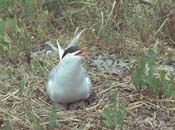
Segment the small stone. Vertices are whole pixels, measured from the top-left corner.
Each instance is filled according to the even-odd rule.
[[[108,58],[105,62],[106,64],[110,66],[111,65],[113,64],[113,60],[109,59]]]

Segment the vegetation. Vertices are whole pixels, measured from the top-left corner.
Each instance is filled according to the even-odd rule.
[[[105,119],[104,123],[107,128],[114,129],[121,129],[119,130],[123,129],[124,121],[125,112],[125,108],[123,104],[121,105],[119,105],[118,100],[117,94],[115,93],[113,93],[111,99],[112,106],[104,109],[103,112]]]
[[[54,104],[50,115],[50,120],[49,118],[50,122],[50,127],[53,128],[56,126],[57,114],[57,109],[55,105]]]
[[[155,51],[150,49],[148,52],[148,56],[147,58],[143,57],[140,57],[138,61],[138,68],[135,69],[132,75],[132,80],[134,84],[139,91],[141,91],[147,88],[153,93],[158,94],[162,94],[170,96],[174,96],[175,90],[174,80],[174,76],[171,72],[169,75],[169,76],[168,80],[166,77],[166,73],[169,73],[164,70],[162,70],[158,73],[156,73],[156,65],[155,67],[156,59],[156,53]]]
[[[27,112],[26,114],[29,122],[31,126],[32,129],[41,130],[43,129],[40,125],[37,119],[37,118],[33,112]]]
[[[80,130],[84,129],[88,130],[93,129],[124,129],[128,130],[133,129],[137,130],[144,129],[174,129],[174,117],[175,113],[174,109],[175,103],[174,97],[175,91],[174,78],[175,72],[174,68],[175,56],[175,0],[76,0],[0,0],[0,99],[0,129],[8,130],[13,129],[51,130],[52,129],[67,129]],[[75,34],[86,27],[86,30],[80,40],[80,46],[88,46],[88,50],[91,55],[86,64],[93,83],[93,88],[98,98],[87,106],[82,108],[70,110],[61,110],[50,101],[46,93],[46,78],[51,68],[58,63],[58,55],[52,53],[46,43],[47,41],[53,42],[58,39],[62,46],[66,46]],[[131,67],[125,65],[125,61],[131,63]],[[117,55],[120,60],[112,59]],[[99,70],[99,64],[103,64]],[[117,94],[111,94],[114,90]]]

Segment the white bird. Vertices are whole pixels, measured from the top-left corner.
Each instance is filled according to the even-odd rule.
[[[79,100],[83,100],[87,99],[90,95],[91,91],[91,86],[92,86],[90,78],[86,70],[82,65],[82,61],[87,54],[86,49],[78,49],[75,45],[83,31],[85,30],[83,30],[79,33],[78,33],[72,41],[65,50],[66,51],[63,50],[58,42],[57,43],[58,48],[56,48],[52,45],[49,42],[48,44],[53,48],[51,49],[55,50],[59,52],[60,61],[50,72],[48,76],[47,86],[46,90],[48,95],[51,99],[54,102],[58,103],[62,103],[64,104],[74,102]]]

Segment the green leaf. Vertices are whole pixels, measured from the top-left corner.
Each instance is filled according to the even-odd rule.
[[[133,71],[132,76],[132,81],[133,83],[139,91],[143,89],[142,88],[144,85],[144,80],[143,80],[145,77],[145,71],[146,61],[144,57],[140,57],[142,58],[139,58],[137,62],[138,62],[138,68],[135,68],[137,69]]]
[[[34,70],[35,71],[40,74],[43,75],[45,71],[44,70],[44,69],[41,64],[40,64],[38,60],[34,59],[31,61],[32,67]]]
[[[113,92],[111,98],[111,103],[113,104],[113,108],[116,108],[118,103],[117,94],[118,93]]]
[[[57,110],[55,105],[53,105],[50,115],[49,119],[50,123],[49,125],[52,129],[53,128],[56,126],[57,114]]]
[[[148,54],[148,66],[150,69],[149,73],[152,75],[153,75],[154,71],[155,63],[157,55],[155,51],[151,49],[149,49]]]
[[[26,85],[26,81],[25,80],[21,80],[19,83],[19,97],[22,97],[23,96],[23,92]]]
[[[4,33],[5,25],[5,21],[4,20],[0,18],[0,35],[1,37]]]
[[[103,114],[105,119],[104,121],[104,125],[108,128],[112,129],[117,128],[122,129],[123,127],[124,122],[125,110],[125,106],[123,105],[119,105],[118,102],[118,98],[117,93],[113,93],[111,97],[111,101],[112,105],[111,107],[108,107],[103,110]]]
[[[43,129],[39,123],[36,117],[33,112],[30,111],[26,113],[27,117],[30,122],[32,127],[34,128],[32,129],[39,130],[43,130]]]
[[[27,114],[26,114],[30,122],[34,122],[35,121],[35,117],[33,113],[34,112],[29,112],[31,111],[27,112]]]
[[[9,120],[8,119],[5,123],[4,128],[4,130],[11,130],[12,126]]]

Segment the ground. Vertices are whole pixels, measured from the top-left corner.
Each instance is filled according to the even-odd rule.
[[[57,104],[56,109],[57,115],[56,120],[56,125],[54,129],[67,130],[91,130],[95,129],[102,130],[110,129],[104,126],[103,108],[112,106],[111,105],[110,99],[112,92],[118,92],[119,104],[125,104],[126,112],[124,119],[124,130],[142,130],[140,129],[149,130],[173,130],[175,125],[174,109],[175,101],[172,99],[164,97],[161,98],[146,91],[141,93],[136,90],[131,81],[130,70],[134,62],[124,57],[123,57],[114,51],[110,52],[104,48],[100,50],[95,44],[88,49],[90,56],[85,61],[84,65],[87,69],[92,81],[93,87],[92,97],[86,101],[81,101],[70,105],[69,109]],[[1,80],[0,84],[1,86],[0,97],[1,103],[0,112],[0,123],[1,129],[8,126],[14,129],[22,130],[39,129],[43,129],[47,130],[50,129],[50,116],[53,110],[53,104],[46,93],[46,78],[48,73],[51,69],[58,61],[58,55],[47,48],[46,50],[40,51],[33,55],[33,59],[39,62],[42,66],[22,64],[18,65],[7,64],[4,66],[1,65]],[[8,86],[10,85],[7,83],[14,84],[13,86]],[[9,76],[13,77],[8,81]]]

